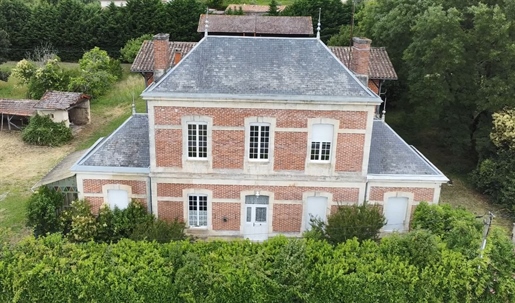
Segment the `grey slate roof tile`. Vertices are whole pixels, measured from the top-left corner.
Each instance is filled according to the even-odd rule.
[[[209,26],[208,29],[209,33],[236,34],[255,34],[260,35],[264,34],[271,35],[295,35],[308,36],[313,35],[313,27],[312,18],[309,16],[299,17],[301,16],[271,16],[249,15],[208,15]],[[201,14],[198,25],[197,32],[205,32],[205,14]]]
[[[84,166],[122,167],[146,168],[150,166],[149,143],[149,139],[148,118],[146,114],[134,114],[114,132],[108,137],[98,144],[96,148],[91,151],[89,155],[82,159],[79,165]]]
[[[368,169],[368,174],[407,175],[433,175],[438,176],[442,174],[435,169],[411,147],[389,126],[384,122],[376,119],[373,123],[373,127],[370,154]]]
[[[143,94],[154,93],[181,93],[190,94],[257,95],[310,96],[351,97],[363,97],[372,98],[377,97],[358,81],[352,74],[331,52],[321,41],[315,38],[283,38],[207,36],[199,44],[155,85],[147,89]]]

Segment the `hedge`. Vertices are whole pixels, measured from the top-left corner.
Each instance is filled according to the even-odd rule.
[[[243,241],[173,242],[165,244],[124,239],[115,244],[99,244],[91,242],[80,244],[70,243],[57,234],[39,238],[28,238],[16,245],[4,245],[0,249],[0,302],[198,302],[393,302],[397,303],[410,302],[514,302],[513,262],[505,264],[495,264],[497,258],[489,259],[489,255],[504,254],[513,259],[513,245],[489,246],[483,259],[477,258],[470,259],[458,252],[448,249],[439,238],[424,230],[413,233],[388,237],[380,242],[350,240],[337,246],[321,241],[276,237],[262,243]]]

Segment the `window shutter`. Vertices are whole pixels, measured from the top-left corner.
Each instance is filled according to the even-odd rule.
[[[333,140],[333,125],[329,124],[314,124],[312,127],[312,137],[311,141],[314,142],[332,142]]]

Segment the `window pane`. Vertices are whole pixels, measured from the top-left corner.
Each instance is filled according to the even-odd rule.
[[[258,222],[266,222],[267,208],[265,207],[256,207],[256,216],[255,221]]]
[[[331,143],[329,142],[322,142],[321,156],[320,159],[321,160],[327,161],[330,160],[330,153]]]
[[[320,142],[312,142],[311,144],[311,148],[310,159],[313,160],[319,160],[320,148]]]
[[[190,226],[207,226],[207,196],[203,195],[190,195],[188,197],[189,207],[188,220]]]
[[[197,134],[196,125],[194,124],[188,124],[188,157],[196,157],[197,155]]]
[[[253,207],[247,207],[246,210],[246,222],[251,222],[252,208]]]
[[[261,126],[260,155],[259,159],[268,159],[268,155],[269,139],[269,133],[270,127],[268,126]]]

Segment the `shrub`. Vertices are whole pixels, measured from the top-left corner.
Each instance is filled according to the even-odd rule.
[[[97,227],[96,220],[91,211],[90,205],[87,201],[81,200],[73,201],[68,209],[62,212],[60,220],[61,231],[71,242],[87,242],[93,240],[97,233]]]
[[[151,34],[141,35],[140,37],[128,40],[124,46],[120,51],[121,55],[121,59],[125,62],[129,63],[133,63],[135,58],[141,47],[143,42],[146,40],[152,40],[153,36]]]
[[[64,204],[64,196],[60,193],[44,186],[42,186],[29,198],[27,209],[27,226],[32,227],[36,236],[44,235],[48,233],[52,233],[60,231],[59,224],[59,216]]]
[[[377,240],[380,229],[385,225],[386,221],[379,207],[374,205],[362,204],[364,205],[339,206],[336,212],[328,216],[327,223],[318,218],[311,219],[311,231],[306,232],[304,236],[317,239],[323,238],[332,244],[336,244],[344,242],[355,237],[360,241],[370,239]]]
[[[26,84],[28,84],[35,73],[37,69],[36,65],[34,62],[23,59],[17,63],[15,68],[12,69],[12,75],[19,79],[21,83]]]
[[[6,71],[0,70],[0,81],[2,81],[7,82],[11,74],[11,72],[10,71]]]
[[[57,56],[55,59],[51,59],[46,62],[42,67],[38,68],[30,78],[28,84],[28,90],[27,94],[29,98],[36,99],[40,99],[44,94],[48,90],[64,90],[68,87],[69,79],[66,73],[59,64],[60,60]]]
[[[131,235],[130,238],[134,240],[138,240],[155,241],[159,243],[165,243],[173,241],[177,241],[186,239],[186,236],[184,232],[186,225],[185,223],[180,221],[177,219],[171,222],[168,222],[158,219],[144,223],[142,223],[136,226]]]
[[[51,120],[49,116],[41,116],[37,114],[35,116],[31,117],[28,126],[22,131],[22,138],[24,142],[35,145],[54,146],[60,146],[70,141],[73,137],[71,129],[66,126],[64,122],[56,123]]]

